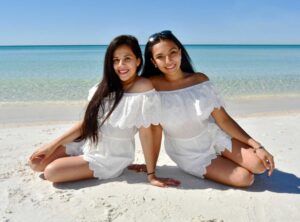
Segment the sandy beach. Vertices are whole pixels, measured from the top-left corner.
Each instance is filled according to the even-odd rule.
[[[0,111],[0,190],[0,220],[8,222],[21,221],[67,221],[89,221],[200,221],[300,221],[300,167],[298,159],[300,155],[298,147],[300,143],[300,117],[299,100],[291,98],[287,103],[285,99],[278,98],[268,103],[264,101],[229,101],[227,108],[241,126],[252,136],[263,143],[268,150],[274,155],[276,163],[276,170],[270,178],[265,174],[257,176],[254,185],[247,189],[237,189],[194,177],[179,170],[166,154],[163,145],[160,155],[156,175],[164,177],[172,177],[180,180],[182,184],[178,187],[158,188],[148,184],[144,173],[137,173],[126,170],[119,178],[102,181],[96,179],[62,184],[53,184],[44,180],[42,174],[32,172],[26,162],[31,153],[39,146],[53,139],[70,127],[83,113],[85,103],[67,104],[0,104]],[[143,163],[143,156],[138,138],[136,136],[136,163]]]

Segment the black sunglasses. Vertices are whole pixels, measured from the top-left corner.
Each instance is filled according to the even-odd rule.
[[[171,37],[169,36],[173,35],[171,31],[169,30],[165,30],[160,32],[159,32],[151,35],[148,39],[149,42],[153,42],[155,41],[160,37]]]

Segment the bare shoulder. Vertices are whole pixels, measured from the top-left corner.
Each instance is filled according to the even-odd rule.
[[[148,78],[139,77],[135,82],[131,88],[130,88],[129,92],[133,93],[137,93],[144,92],[151,90],[154,88],[152,83],[151,80],[147,79]]]
[[[203,73],[199,72],[195,73],[194,72],[193,77],[195,82],[200,83],[204,82],[209,81],[209,77]]]
[[[160,81],[162,78],[162,76],[152,76],[148,78],[150,79],[152,83],[155,82]]]
[[[153,76],[149,78],[151,81],[155,89],[160,88],[160,85],[165,82],[165,81],[162,76]]]

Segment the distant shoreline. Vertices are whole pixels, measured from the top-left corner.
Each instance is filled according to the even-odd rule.
[[[52,101],[30,102],[0,102],[0,126],[9,125],[18,125],[37,124],[48,122],[72,122],[80,120],[83,117],[87,103],[84,99],[79,101]],[[300,113],[300,105],[298,101],[300,101],[300,96],[296,97],[269,97],[257,99],[241,99],[237,100],[225,98],[225,107],[227,112],[234,117],[243,117],[283,115],[295,113]]]
[[[192,43],[183,44],[186,46],[216,46],[220,47],[225,46],[223,47],[237,46],[244,47],[242,46],[249,47],[259,47],[263,46],[270,47],[300,47],[300,44],[270,44],[266,43],[256,44],[241,44],[237,43],[231,44],[224,44],[218,43],[214,44],[210,43],[198,43],[200,44]],[[105,46],[105,47],[109,45],[107,44],[62,44],[53,44],[55,45],[49,44],[50,45],[44,44],[40,44],[42,45],[0,45],[0,47],[45,47],[90,47],[95,47],[99,46],[101,47]],[[141,46],[145,46],[145,44],[140,44]]]

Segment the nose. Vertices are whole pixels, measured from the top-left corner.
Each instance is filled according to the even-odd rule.
[[[166,61],[165,59],[166,64],[168,64],[172,61],[171,60],[169,56],[166,56]]]
[[[121,58],[118,64],[118,66],[120,66],[124,65],[124,60],[122,59]]]

